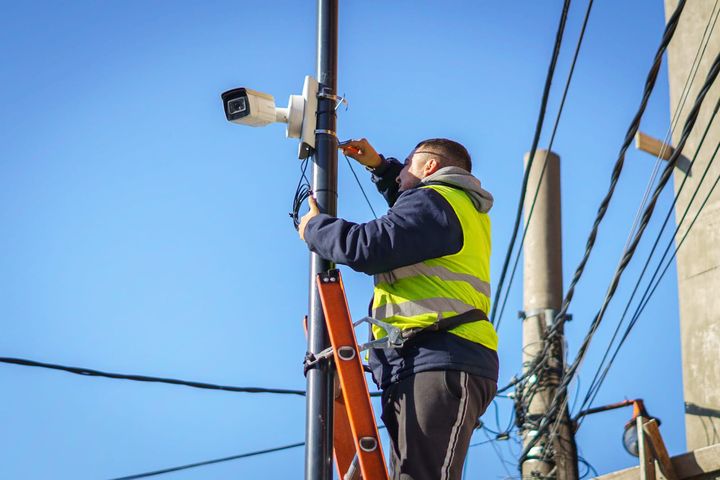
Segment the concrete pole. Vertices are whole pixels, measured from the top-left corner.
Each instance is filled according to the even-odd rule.
[[[692,450],[720,443],[720,294],[720,189],[716,188],[679,251],[676,259],[678,281],[687,449]],[[709,1],[688,1],[681,16],[675,35],[669,46],[669,69],[670,103],[673,116],[678,108],[684,87],[716,3]],[[717,119],[711,128],[676,204],[676,221],[680,220],[720,138],[720,123]],[[680,116],[680,122],[673,135],[673,141],[678,142],[685,119],[713,61],[720,50],[720,24],[713,29],[712,19],[706,35],[709,40]],[[683,157],[693,158],[697,150],[700,137],[708,122],[720,91],[720,87],[716,84],[708,94],[697,121],[695,130],[689,138],[683,151]],[[720,174],[720,158],[713,163],[685,220],[678,232],[676,243],[680,241],[711,187]],[[666,15],[670,15],[676,8],[678,0],[665,0]],[[676,192],[686,173],[676,169],[674,181]]]
[[[560,174],[560,158],[554,153],[538,149],[530,172],[524,208],[526,225],[537,187],[541,183],[524,243],[524,300],[523,341],[523,365],[526,370],[543,348],[544,335],[560,308],[563,296]],[[565,409],[560,429],[552,439],[546,435],[530,451],[521,468],[523,478],[539,475],[543,477],[550,474],[559,480],[577,480],[578,474],[576,449],[573,433],[569,423],[569,415]],[[549,407],[561,378],[564,367],[563,361],[562,334],[551,348],[548,368],[532,379],[522,396],[523,406],[526,413],[522,433],[524,446],[537,434],[536,427]],[[529,152],[525,157],[525,166],[529,157]]]

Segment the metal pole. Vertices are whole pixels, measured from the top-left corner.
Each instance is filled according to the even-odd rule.
[[[543,349],[545,332],[551,325],[561,307],[563,294],[560,183],[560,158],[554,153],[538,149],[529,177],[528,192],[524,206],[526,222],[534,200],[535,204],[524,245],[524,303],[523,338],[523,363],[526,369]],[[550,437],[545,435],[530,452],[521,466],[522,476],[552,476],[560,480],[577,480],[578,474],[576,448],[568,412],[564,409],[562,422],[557,435]],[[531,378],[525,390],[521,395],[525,417],[522,433],[524,446],[538,433],[536,429],[541,419],[547,412],[561,378],[564,366],[562,330],[557,341],[553,343],[547,368]],[[544,168],[544,173],[536,201],[534,197]],[[525,165],[530,154],[525,154]]]
[[[318,0],[317,21],[317,73],[320,94],[318,101],[316,148],[313,158],[312,188],[321,212],[333,215],[337,215],[337,148],[335,102],[333,98],[337,90],[338,0]],[[309,369],[307,377],[305,480],[332,480],[332,449],[333,389],[334,377],[332,369],[323,364],[318,368]],[[329,345],[323,312],[316,285],[316,275],[335,267],[332,263],[312,253],[310,257],[310,279],[308,337],[308,352],[319,353]]]

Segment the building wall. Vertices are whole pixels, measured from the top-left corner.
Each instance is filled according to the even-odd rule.
[[[683,368],[687,448],[692,450],[720,442],[720,185],[718,185],[693,226],[678,253],[677,264]],[[674,37],[669,46],[669,74],[671,115],[675,115],[680,103],[683,90],[716,2],[709,0],[688,0]],[[676,221],[679,222],[720,140],[720,113],[716,118],[707,138],[698,153],[700,138],[711,117],[720,92],[720,78],[706,98],[694,130],[682,153],[689,159],[699,153],[676,205]],[[673,146],[679,141],[683,125],[713,61],[720,51],[720,21],[715,26],[701,61],[673,135]],[[682,239],[705,197],[720,174],[720,158],[717,158],[710,169],[676,237],[676,244]],[[675,169],[674,185],[676,194],[686,174]],[[666,19],[675,9],[679,0],[665,0]]]

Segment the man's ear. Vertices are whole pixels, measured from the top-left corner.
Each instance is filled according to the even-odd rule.
[[[430,158],[425,164],[423,168],[423,173],[427,176],[428,176],[434,173],[438,170],[439,170],[440,166],[439,162],[434,158]]]

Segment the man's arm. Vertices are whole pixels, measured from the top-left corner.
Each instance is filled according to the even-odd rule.
[[[438,193],[430,189],[420,188],[403,192],[387,215],[367,223],[358,224],[324,214],[317,214],[306,220],[302,234],[310,249],[322,257],[337,263],[348,265],[354,270],[370,274],[386,272],[399,267],[414,264],[424,260],[457,253],[463,246],[463,233],[459,220],[449,203]]]
[[[377,152],[365,138],[357,140],[350,140],[338,143],[338,147],[342,150],[343,154],[357,161],[373,173],[372,181],[375,183],[378,190],[386,200],[389,206],[393,206],[399,194],[396,179],[403,167],[401,163],[393,158],[385,158]]]
[[[397,178],[404,166],[396,159],[391,157],[387,158],[381,156],[382,162],[377,168],[371,170],[372,174],[372,180],[379,192],[385,199],[390,207],[393,207],[399,195],[399,185],[397,182]]]

